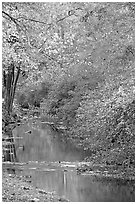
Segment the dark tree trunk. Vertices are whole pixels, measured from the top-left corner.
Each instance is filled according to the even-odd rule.
[[[4,160],[4,161],[17,162],[17,158],[16,151],[15,147],[14,140],[12,132],[12,129],[8,129],[8,131],[6,133],[7,138],[4,140],[6,144],[3,148]]]
[[[17,161],[16,152],[15,147],[14,140],[12,132],[12,128],[10,126],[12,111],[14,98],[17,84],[20,72],[20,65],[19,67],[15,67],[14,63],[12,62],[8,68],[8,70],[7,75],[4,70],[3,75],[3,85],[5,90],[4,93],[4,104],[3,108],[5,108],[5,113],[3,117],[4,117],[3,122],[4,120],[5,126],[4,131],[8,138],[6,147],[4,151],[4,159],[5,161],[9,161],[14,162],[12,161]],[[15,74],[15,68],[17,69],[16,73],[16,77]]]
[[[13,105],[14,98],[17,84],[20,72],[20,67],[17,68],[17,72],[15,77],[15,67],[14,63],[10,63],[12,64],[8,67],[8,72],[6,76],[7,77],[3,76],[4,80],[4,84],[6,85],[5,88],[5,105],[7,110],[9,114],[11,114]],[[5,83],[5,79],[6,77],[6,81]]]

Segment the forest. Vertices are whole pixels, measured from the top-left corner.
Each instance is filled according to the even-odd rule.
[[[25,2],[3,2],[2,5],[2,162],[18,162],[18,158],[14,141],[13,130],[25,123],[31,119],[48,122],[55,131],[60,132],[74,144],[76,148],[80,148],[91,153],[83,161],[90,162],[90,166],[84,165],[77,170],[80,172],[90,171],[92,165],[103,165],[109,168],[113,167],[120,170],[125,176],[129,175],[134,177],[135,161],[135,2]]]

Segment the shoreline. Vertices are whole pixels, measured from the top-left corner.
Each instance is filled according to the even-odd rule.
[[[4,169],[2,169],[2,201],[5,202],[67,202],[68,200],[58,197],[55,193],[51,192],[47,192],[42,189],[38,189],[38,188],[31,185],[29,180],[25,177],[9,173]]]

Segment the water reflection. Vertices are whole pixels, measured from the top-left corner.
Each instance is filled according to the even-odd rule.
[[[14,131],[14,135],[16,143],[16,148],[18,159],[21,162],[32,161],[30,160],[37,161],[76,161],[76,160],[80,161],[84,159],[86,153],[84,150],[76,149],[71,142],[51,130],[51,129],[47,124],[46,128],[44,125],[44,129],[33,129],[33,128],[26,125],[22,126],[24,127],[17,127]],[[31,129],[32,134],[24,133],[26,132]]]
[[[54,161],[81,161],[87,155],[83,150],[77,149],[67,140],[62,140],[61,136],[51,130],[49,126],[45,125],[40,128],[36,127],[31,128],[33,126],[28,124],[23,126],[17,127],[14,131],[14,136],[16,139],[16,148],[19,162],[38,161],[48,161],[51,163],[39,162],[34,162],[30,163],[24,167],[23,174],[29,175],[33,176],[31,178],[33,185],[43,189],[47,191],[55,191],[59,196],[63,196],[73,202],[77,201],[78,202],[122,202],[126,201],[127,202],[134,201],[134,184],[128,183],[116,182],[116,180],[112,181],[98,179],[92,176],[87,176],[77,175],[77,172],[71,167],[62,167],[59,163]],[[31,130],[32,134],[26,134],[27,130]],[[55,162],[54,164],[50,161]]]
[[[32,184],[47,191],[55,191],[59,196],[63,196],[68,199],[72,202],[123,202],[127,202],[134,201],[134,185],[133,185],[126,183],[111,181],[110,182],[98,180],[97,179],[90,176],[86,176],[78,175],[77,174],[74,170],[63,171],[59,169],[54,170],[56,171],[45,171],[47,170],[39,171],[33,171],[32,176]]]

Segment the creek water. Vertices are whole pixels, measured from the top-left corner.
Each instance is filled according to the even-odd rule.
[[[78,175],[76,170],[76,166],[90,153],[85,151],[81,149],[77,149],[66,137],[52,130],[50,126],[39,122],[39,124],[32,125],[32,123],[27,124],[16,128],[13,133],[15,138],[17,155],[18,155],[18,160],[20,163],[24,163],[24,165],[18,165],[16,172],[19,172],[24,175],[31,175],[31,181],[34,186],[49,192],[49,191],[53,192],[54,191],[60,196],[65,198],[72,202],[129,202],[134,201],[134,184],[125,181],[117,180],[99,179],[90,175]]]

